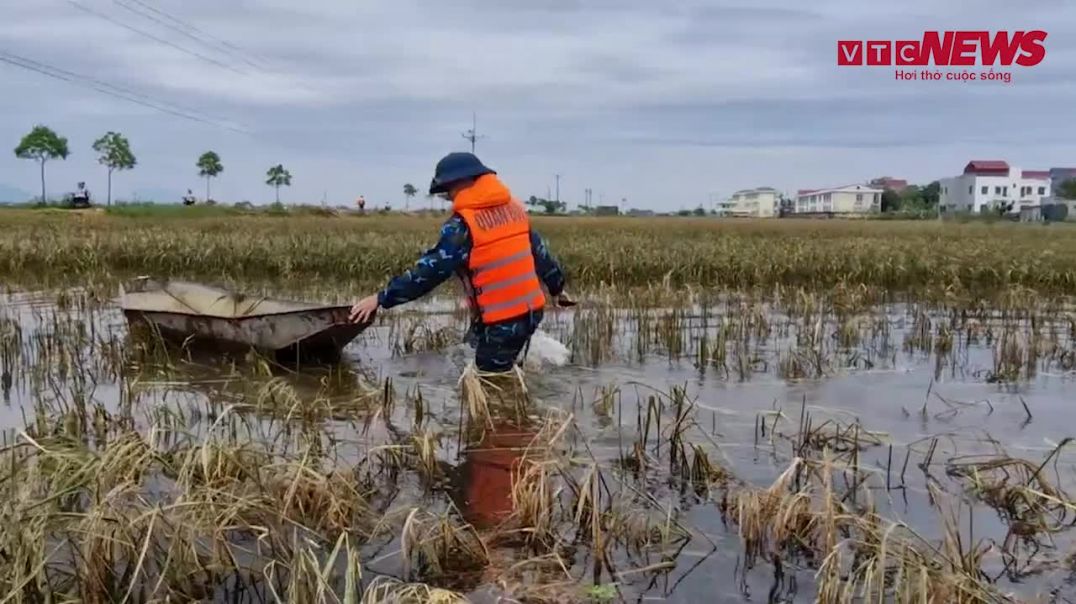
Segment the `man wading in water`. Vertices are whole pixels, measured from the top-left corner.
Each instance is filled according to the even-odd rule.
[[[570,306],[575,304],[564,292],[564,274],[540,236],[531,229],[527,213],[493,171],[471,153],[451,153],[438,162],[430,188],[430,195],[439,195],[452,201],[452,215],[442,227],[437,245],[422,256],[414,268],[392,279],[383,290],[356,303],[351,310],[351,320],[360,323],[369,321],[379,308],[387,309],[421,298],[454,274],[463,282],[473,317],[467,340],[475,349],[476,366],[482,372],[501,373],[511,370],[543,318],[546,297],[542,290],[543,283],[558,306]]]

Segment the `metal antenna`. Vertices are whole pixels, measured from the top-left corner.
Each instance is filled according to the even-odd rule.
[[[475,145],[477,140],[486,137],[483,135],[478,135],[477,130],[477,125],[476,114],[472,113],[472,128],[466,132],[462,133],[462,137],[471,142],[471,152],[475,153]]]

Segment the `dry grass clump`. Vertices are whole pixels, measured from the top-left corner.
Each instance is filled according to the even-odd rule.
[[[803,463],[798,458],[767,489],[740,488],[730,491],[721,503],[726,514],[738,527],[749,566],[759,559],[768,560],[782,557],[786,551],[810,551],[816,534],[813,532],[815,517],[811,512],[812,494],[804,491],[792,492],[791,486]]]
[[[273,502],[280,502],[279,513],[284,517],[316,532],[330,534],[350,531],[364,533],[370,530],[372,512],[367,503],[368,494],[360,492],[354,473],[342,469],[325,472],[320,471],[307,465],[302,460],[274,466],[268,470],[265,478],[268,492]]]
[[[458,593],[420,583],[407,583],[391,577],[380,576],[376,578],[367,589],[363,595],[361,604],[467,604],[468,600]]]
[[[945,531],[940,544],[935,545],[919,536],[904,524],[884,520],[869,507],[856,509],[848,505],[836,490],[832,476],[837,469],[826,452],[821,463],[797,459],[766,489],[749,488],[731,492],[722,504],[724,513],[738,528],[749,566],[760,560],[772,562],[779,573],[788,558],[804,557],[817,566],[818,600],[826,602],[901,601],[986,603],[1009,601],[982,572],[983,556],[989,548],[984,542],[966,543],[962,540],[954,518],[942,513]]]
[[[524,541],[533,545],[540,544],[536,549],[549,549],[556,546],[558,535],[554,508],[559,504],[563,487],[556,479],[559,468],[554,460],[536,460],[525,457],[513,468],[512,485],[512,501],[513,515],[508,524],[515,527],[517,532],[522,534]]]
[[[374,524],[364,496],[344,469],[317,470],[328,462],[308,455],[293,458],[216,438],[199,443],[177,438],[166,450],[154,442],[154,429],[145,434],[125,430],[112,431],[94,445],[62,435],[37,437],[23,432],[19,441],[2,452],[7,472],[0,483],[5,521],[0,540],[10,555],[0,567],[0,586],[33,602],[73,595],[86,602],[118,601],[135,595],[140,599],[168,598],[185,600],[211,598],[225,584],[250,587],[268,580],[264,587],[290,596],[293,601],[330,602],[325,577],[339,551],[329,554],[335,539],[351,539],[348,558],[357,565],[354,540]]]
[[[1040,463],[1010,456],[1003,451],[993,455],[964,456],[951,459],[945,464],[948,475],[963,481],[969,493],[994,509],[1008,526],[1008,532],[1001,550],[1011,558],[1007,563],[1007,571],[1015,571],[1010,566],[1016,563],[1017,545],[1024,544],[1037,553],[1040,538],[1050,539],[1052,535],[1071,527],[1076,509],[1076,502],[1059,486],[1060,478],[1055,465],[1053,481],[1048,476],[1047,467],[1072,440],[1066,438]]]
[[[442,580],[454,577],[458,580],[460,574],[474,573],[488,565],[489,554],[485,544],[472,525],[457,521],[455,509],[436,516],[414,507],[408,515],[401,532],[401,553],[404,564],[404,577],[415,576]]]
[[[480,435],[482,430],[492,428],[494,417],[508,418],[517,424],[522,424],[527,416],[529,399],[522,369],[516,367],[514,371],[503,374],[487,374],[479,371],[473,362],[464,369],[458,382],[462,404],[466,413],[466,425]]]

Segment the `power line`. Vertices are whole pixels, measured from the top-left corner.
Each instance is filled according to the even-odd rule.
[[[133,96],[154,104],[162,105],[177,111],[190,114],[209,121],[226,122],[226,119],[166,101],[163,101],[131,89],[109,83],[93,77],[82,75],[31,59],[5,51],[0,50],[0,55],[4,55],[11,59],[27,64],[40,70],[45,70],[57,74],[62,74],[65,80],[79,80],[96,86],[103,87],[122,95]]]
[[[225,43],[191,25],[185,23],[178,19],[139,0],[130,0],[142,8],[131,5],[124,0],[113,0],[115,4],[143,18],[154,22],[168,29],[193,40],[205,48],[241,61],[257,69],[263,69],[263,67],[242,56],[229,51]],[[146,12],[147,10],[164,17],[167,21]],[[217,44],[212,44],[205,39],[207,38]]]
[[[123,97],[135,97],[153,105],[157,105],[174,112],[188,114],[196,118],[210,122],[225,124],[229,120],[169,102],[160,100],[131,89],[111,84],[89,76],[82,75],[5,51],[0,50],[0,55],[5,56],[9,59],[9,63],[16,62],[24,64],[19,65],[40,73],[45,70],[45,75],[55,75],[61,79],[84,85],[107,94],[114,93]],[[98,90],[102,88],[107,90]]]
[[[16,58],[0,55],[0,61],[18,67],[44,75],[49,77],[85,87],[107,95],[134,103],[138,105],[186,119],[217,127],[224,128],[239,133],[247,133],[247,132],[222,123],[214,122],[191,114],[154,103],[145,101],[121,92],[117,92],[96,84],[49,71],[20,61]]]
[[[74,0],[65,0],[70,4],[83,11],[142,36],[180,51],[184,53],[241,75],[245,75],[247,73],[237,69],[217,60],[186,48],[170,41],[122,22],[96,10],[90,8]]]
[[[216,53],[221,53],[220,49],[207,44],[205,41],[183,29],[147,13],[142,10],[130,5],[126,4],[120,0],[114,0],[114,3],[126,10],[138,16],[151,21],[181,35],[193,40],[203,47]]]
[[[238,53],[246,54],[263,62],[267,62],[264,58],[248,51],[228,41],[215,36],[195,26],[180,19],[161,9],[159,9],[141,0],[127,0],[146,8],[159,15],[183,27],[215,42],[220,45]],[[262,66],[251,64],[259,68]]]
[[[84,76],[0,50],[0,62],[5,63],[55,79],[92,89],[98,92],[152,109],[178,117],[225,129],[245,135],[249,132],[224,123],[200,116],[193,111],[178,107],[170,107],[166,104],[155,100],[150,97]]]

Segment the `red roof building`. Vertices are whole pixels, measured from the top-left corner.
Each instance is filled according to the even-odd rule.
[[[1024,170],[1000,160],[974,160],[967,163],[961,175],[940,180],[940,205],[944,211],[978,213],[1002,211],[1015,215],[1026,209],[1038,208],[1051,194],[1051,172],[1043,170]]]
[[[1010,168],[1007,162],[1000,160],[972,160],[966,166],[964,170],[964,174],[970,174],[998,176],[1008,176]]]
[[[871,180],[870,185],[881,188],[895,191],[895,192],[899,193],[909,186],[907,180],[894,178],[889,176],[884,176]]]

